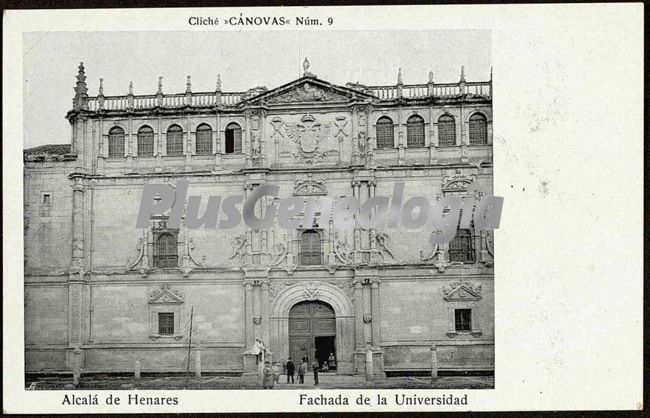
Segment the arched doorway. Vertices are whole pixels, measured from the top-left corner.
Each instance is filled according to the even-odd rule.
[[[289,353],[296,363],[306,357],[310,365],[315,359],[321,367],[328,360],[332,353],[336,359],[336,318],[334,310],[329,304],[321,301],[305,301],[294,304],[289,313]]]

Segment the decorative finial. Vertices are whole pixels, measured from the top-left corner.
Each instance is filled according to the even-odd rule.
[[[133,83],[134,82],[130,81],[129,86],[129,95],[133,95]]]
[[[163,77],[161,76],[159,76],[158,83],[158,89],[157,93],[160,94],[162,94],[162,83]]]
[[[461,82],[465,82],[464,66],[461,66],[461,71],[460,80]]]
[[[428,81],[429,83],[433,83],[434,82],[433,79],[433,72],[431,71],[429,71],[428,77]]]
[[[85,68],[83,62],[80,62],[80,64],[78,67],[78,73],[77,77],[78,81],[83,82],[85,81]]]
[[[186,89],[186,93],[190,93],[191,91],[191,78],[189,74],[187,77]]]
[[[304,76],[307,76],[309,73],[310,62],[308,60],[306,56],[303,63]]]
[[[401,66],[398,70],[398,78],[397,83],[398,85],[402,85],[403,84],[402,79],[402,77]]]
[[[220,74],[218,74],[217,79],[216,89],[217,91],[221,91],[222,85]]]
[[[99,78],[99,94],[97,95],[103,95],[103,78]]]
[[[87,108],[86,98],[87,100],[87,86],[85,82],[86,78],[85,73],[85,69],[83,63],[84,62],[80,62],[78,69],[78,73],[76,77],[77,81],[74,89],[75,93],[75,97],[73,101],[73,105],[75,109]]]

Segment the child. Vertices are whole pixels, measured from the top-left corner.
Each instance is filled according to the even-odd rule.
[[[265,361],[264,363],[264,367],[262,372],[263,374],[263,382],[262,382],[264,389],[272,389],[274,385],[274,374],[273,369],[269,361]]]
[[[307,364],[304,360],[299,366],[298,368],[299,384],[304,384],[304,377],[307,371]]]
[[[275,383],[279,383],[280,372],[280,368],[277,362],[274,362],[273,365],[273,371],[274,381]]]

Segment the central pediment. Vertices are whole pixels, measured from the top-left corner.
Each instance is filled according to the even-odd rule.
[[[314,77],[303,77],[285,85],[253,97],[247,100],[250,104],[264,103],[273,105],[282,104],[307,103],[346,102],[359,99],[363,100],[372,98],[372,96],[346,87],[337,86]]]

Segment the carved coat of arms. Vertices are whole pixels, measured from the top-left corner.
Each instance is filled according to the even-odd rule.
[[[329,134],[330,127],[331,123],[322,124],[316,120],[313,115],[308,114],[303,116],[299,122],[295,124],[289,123],[285,123],[285,129],[288,137],[294,141],[297,145],[297,151],[293,156],[305,162],[311,163],[325,155],[320,149],[321,141],[325,139]]]

